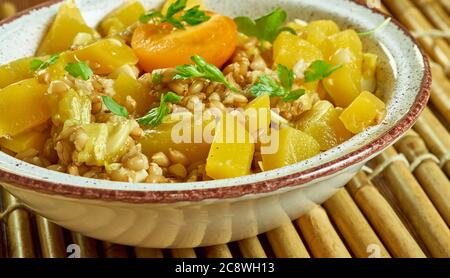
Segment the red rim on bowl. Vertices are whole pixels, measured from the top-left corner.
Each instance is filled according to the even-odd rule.
[[[392,19],[393,23],[397,25],[417,46],[423,58],[424,66],[424,74],[422,79],[420,91],[417,96],[409,111],[396,125],[369,144],[362,147],[355,151],[331,161],[312,168],[289,175],[252,183],[234,186],[202,189],[195,189],[175,191],[143,191],[121,190],[80,187],[28,177],[0,170],[0,180],[6,183],[13,184],[22,188],[32,190],[43,193],[67,197],[89,199],[98,199],[106,201],[118,201],[132,203],[170,203],[188,201],[198,201],[210,199],[236,198],[251,194],[269,193],[284,188],[293,187],[334,174],[346,168],[361,162],[387,147],[411,128],[427,104],[430,94],[432,77],[428,60],[423,50],[405,27],[396,20]],[[21,12],[13,17],[0,22],[0,26],[23,16],[38,8],[47,7],[62,1],[63,0],[52,0]],[[387,15],[356,0],[356,3],[386,17]]]

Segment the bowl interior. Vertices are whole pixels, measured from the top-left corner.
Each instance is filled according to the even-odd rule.
[[[330,167],[337,167],[350,161],[375,155],[369,151],[377,146],[366,147],[369,143],[381,138],[399,124],[414,104],[421,89],[427,66],[420,50],[402,28],[391,21],[383,31],[363,38],[364,50],[379,55],[380,65],[378,72],[378,86],[382,91],[388,106],[388,114],[383,123],[371,128],[339,146],[307,161],[272,171],[231,180],[163,185],[142,185],[136,186],[131,184],[101,181],[76,177],[49,171],[17,160],[0,152],[0,169],[15,174],[41,180],[49,180],[57,183],[83,187],[139,191],[164,191],[202,189],[233,186],[257,182],[293,174],[347,156],[330,166],[317,168],[314,172],[325,171]],[[264,0],[248,0],[244,1],[226,0],[206,0],[206,4],[209,9],[234,17],[242,15],[256,17],[264,14],[278,6],[282,7],[288,12],[290,19],[298,18],[304,20],[329,19],[336,20],[342,29],[351,27],[359,31],[365,31],[377,27],[385,20],[384,16],[349,0],[284,0],[280,1]],[[0,26],[0,65],[19,58],[33,55],[46,29],[57,11],[59,3],[33,10],[28,14]],[[96,0],[80,0],[76,1],[88,23],[93,27],[111,10],[123,3],[123,0],[100,1]],[[165,1],[159,0],[144,0],[143,3],[149,8],[159,7]],[[365,146],[364,151],[348,155],[357,150],[361,150]],[[311,171],[306,171],[304,175],[312,175]],[[379,144],[388,144],[382,140]]]

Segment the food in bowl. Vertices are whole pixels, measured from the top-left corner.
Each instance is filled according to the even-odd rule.
[[[279,8],[256,20],[245,17],[231,18],[208,11],[201,1],[169,0],[160,11],[146,11],[139,1],[130,1],[106,16],[95,31],[87,25],[73,1],[66,1],[60,8],[34,57],[24,58],[0,67],[0,145],[3,151],[19,159],[48,169],[84,177],[134,183],[160,183],[189,182],[233,178],[280,168],[305,160],[335,147],[383,120],[387,109],[376,86],[377,55],[364,52],[360,36],[369,34],[350,29],[342,30],[331,20],[285,22],[288,14]]]

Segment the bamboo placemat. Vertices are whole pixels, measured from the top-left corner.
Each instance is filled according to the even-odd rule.
[[[237,242],[204,248],[169,250],[135,248],[97,241],[63,229],[43,218],[29,212],[10,194],[0,191],[0,217],[4,220],[0,227],[0,257],[42,257],[46,258],[67,257],[80,251],[80,257],[136,258],[193,258],[197,257],[218,258],[242,257],[247,258],[260,258],[353,257],[363,258],[372,257],[450,257],[450,130],[450,37],[450,0],[384,0],[381,9],[392,14],[415,33],[419,41],[432,59],[433,81],[431,102],[412,130],[393,147],[371,161],[368,165],[372,170],[369,175],[362,171],[343,189],[321,206],[316,207],[299,219],[262,235]],[[0,0],[0,17],[14,14],[18,8],[23,8],[25,2],[35,3],[40,1],[20,1],[20,6],[4,5],[5,1]]]

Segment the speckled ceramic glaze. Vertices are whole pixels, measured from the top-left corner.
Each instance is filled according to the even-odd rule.
[[[5,188],[42,215],[64,227],[98,239],[124,244],[147,247],[163,248],[192,247],[218,244],[241,239],[262,233],[300,216],[312,207],[323,202],[348,182],[363,164],[392,144],[412,126],[428,100],[431,78],[428,64],[422,52],[407,32],[393,20],[383,31],[371,37],[365,37],[363,42],[366,49],[379,55],[381,64],[378,74],[379,86],[385,93],[385,99],[388,104],[388,115],[383,123],[371,128],[338,147],[306,161],[277,170],[235,179],[194,183],[172,184],[131,184],[94,180],[71,176],[39,168],[0,153],[0,179]],[[266,13],[278,5],[287,10],[291,18],[307,20],[330,18],[336,21],[344,28],[351,27],[360,30],[373,29],[385,20],[385,16],[352,1],[346,0],[286,0],[282,1],[262,0],[211,0],[206,2],[209,9],[231,16],[245,15],[255,17]],[[33,54],[39,42],[57,10],[59,3],[52,2],[21,14],[0,26],[0,64]],[[78,0],[78,5],[89,24],[95,26],[105,14],[121,4],[123,0]],[[148,8],[160,6],[163,0],[143,0]]]

